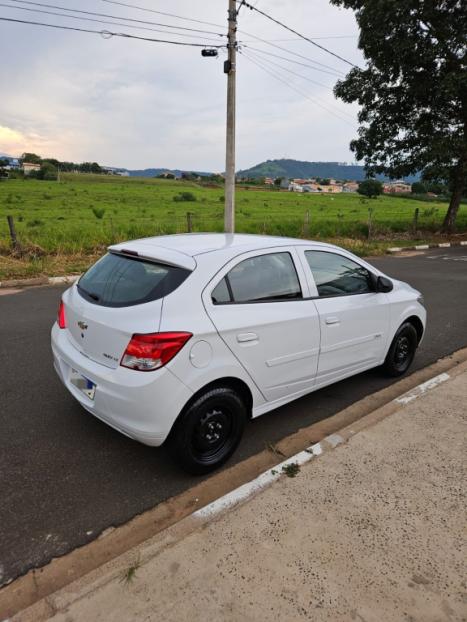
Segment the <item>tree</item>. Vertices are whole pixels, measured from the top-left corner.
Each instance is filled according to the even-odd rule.
[[[382,184],[380,181],[373,179],[368,179],[359,183],[358,189],[358,193],[365,196],[369,198],[375,198],[381,194],[383,190]]]
[[[0,158],[0,180],[2,180],[4,178],[8,177],[8,173],[6,169],[4,167],[8,166],[9,164],[9,160],[4,158]]]
[[[42,160],[41,157],[36,154],[32,153],[24,152],[26,153],[23,153],[20,159],[22,163],[26,162],[28,163],[41,164]]]
[[[368,173],[384,173],[395,179],[422,171],[424,180],[443,181],[449,184],[452,195],[442,228],[448,232],[453,229],[461,199],[466,187],[467,175],[467,13],[464,3],[454,0],[406,0],[402,1],[374,0],[330,0],[333,4],[354,10],[360,29],[359,46],[368,62],[365,69],[353,68],[344,79],[336,84],[335,95],[346,102],[357,102],[361,105],[359,136],[350,143],[359,160],[363,159]]]
[[[49,162],[43,162],[40,170],[38,173],[38,178],[40,179],[52,181],[56,181],[58,176],[58,172],[55,166]]]
[[[283,179],[285,178],[281,177],[278,177],[274,179],[274,184],[276,187],[280,187]]]
[[[427,188],[425,184],[421,182],[413,182],[411,188],[411,192],[414,194],[426,194],[427,190]]]

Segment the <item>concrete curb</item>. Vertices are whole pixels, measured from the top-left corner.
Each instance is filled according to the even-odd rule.
[[[464,348],[399,381],[375,394],[369,395],[323,422],[315,423],[282,440],[276,446],[216,474],[206,481],[200,482],[186,492],[139,515],[123,525],[106,530],[96,539],[40,568],[33,569],[0,589],[0,620],[19,614],[14,620],[41,622],[52,614],[50,603],[52,599],[67,597],[75,581],[84,581],[88,584],[99,579],[105,581],[115,568],[117,574],[140,551],[144,560],[152,557],[166,545],[172,543],[249,498],[262,490],[284,474],[281,468],[292,463],[303,464],[344,443],[357,433],[377,423],[444,381],[454,377],[467,369],[467,348]],[[284,461],[276,462],[278,456],[283,456]]]
[[[19,288],[29,287],[33,286],[52,285],[71,284],[77,280],[80,275],[65,275],[67,276],[47,277],[38,277],[27,279],[17,279],[4,281],[0,281],[0,288],[12,289]]]
[[[401,252],[419,250],[424,250],[440,248],[446,248],[463,246],[467,246],[467,241],[462,241],[458,242],[449,242],[434,244],[424,244],[406,247],[396,247],[388,248],[386,251],[387,254],[396,254]]]

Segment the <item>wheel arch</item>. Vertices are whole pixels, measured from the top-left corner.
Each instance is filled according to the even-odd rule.
[[[248,419],[252,419],[253,399],[252,393],[246,382],[238,378],[227,376],[228,377],[223,377],[210,382],[198,389],[189,399],[181,410],[174,422],[166,440],[169,439],[177,424],[184,412],[204,393],[218,387],[230,388],[237,392],[244,402],[247,409],[247,415]]]
[[[424,334],[424,326],[421,320],[418,316],[414,315],[412,315],[405,319],[403,323],[408,323],[412,324],[417,332],[417,345],[420,343]]]

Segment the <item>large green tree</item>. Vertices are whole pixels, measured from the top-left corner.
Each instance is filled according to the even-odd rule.
[[[22,163],[25,162],[39,164],[41,164],[42,160],[40,156],[34,153],[24,152],[26,153],[23,153],[20,159]]]
[[[352,68],[344,80],[338,82],[335,88],[336,96],[347,102],[356,102],[360,104],[358,137],[350,143],[358,159],[363,159],[369,173],[384,173],[392,177],[400,177],[421,172],[425,180],[448,183],[451,191],[450,204],[443,223],[443,230],[449,231],[453,229],[461,199],[467,187],[467,5],[464,0],[330,0],[333,4],[354,10],[360,30],[359,46],[366,60],[366,68]]]

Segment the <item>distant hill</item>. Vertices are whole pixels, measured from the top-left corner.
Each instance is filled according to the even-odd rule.
[[[290,159],[277,159],[273,160],[268,160],[254,166],[249,169],[238,171],[236,176],[257,178],[262,177],[270,177],[274,178],[278,177],[293,178],[329,178],[341,180],[354,180],[359,181],[365,179],[366,175],[363,166],[349,164],[336,162],[315,162],[301,161]],[[414,181],[418,179],[418,176],[410,176],[406,178],[409,181]],[[385,179],[382,175],[380,178]]]
[[[212,174],[208,172],[188,171],[183,171],[179,169],[157,168],[148,168],[146,169],[135,170],[123,169],[118,169],[127,171],[131,177],[156,177],[164,173],[170,173],[174,174],[176,178],[180,178],[182,175],[182,173],[193,173],[201,177],[208,176]]]

